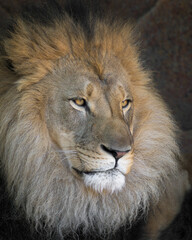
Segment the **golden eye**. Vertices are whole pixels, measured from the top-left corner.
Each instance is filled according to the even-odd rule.
[[[127,108],[129,105],[131,101],[127,99],[121,102],[123,103],[121,104],[122,106],[122,108]]]
[[[82,107],[86,105],[86,103],[85,99],[81,98],[77,99],[73,99],[73,101],[76,105],[81,106],[82,106]]]

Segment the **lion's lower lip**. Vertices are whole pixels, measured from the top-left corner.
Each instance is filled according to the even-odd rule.
[[[92,175],[99,173],[104,173],[112,170],[108,170],[106,171],[86,171],[82,172],[85,174]]]
[[[121,172],[117,169],[115,169],[115,168],[104,171],[81,171],[73,167],[73,170],[75,170],[77,174],[78,173],[80,175],[87,174],[88,175],[92,175],[102,173],[110,173],[118,171]]]

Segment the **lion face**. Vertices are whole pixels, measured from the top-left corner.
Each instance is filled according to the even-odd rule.
[[[58,70],[56,76],[50,76],[58,84],[54,84],[52,91],[52,99],[54,99],[49,105],[48,116],[48,124],[51,137],[54,143],[64,160],[63,164],[67,165],[72,174],[82,180],[86,186],[90,187],[97,191],[105,190],[110,191],[120,190],[125,182],[125,175],[128,174],[131,168],[133,159],[133,135],[132,130],[133,100],[128,80],[128,76],[118,60],[112,57],[106,60],[104,71],[102,74],[102,79],[99,78],[92,65],[85,66],[85,64],[74,59],[70,62],[67,60],[61,70]]]

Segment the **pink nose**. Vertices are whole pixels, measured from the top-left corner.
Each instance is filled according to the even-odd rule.
[[[128,148],[124,151],[118,151],[107,147],[103,145],[101,145],[101,148],[106,152],[112,155],[116,160],[117,161],[127,153],[131,150],[131,147],[126,147]]]
[[[128,151],[118,152],[119,151],[115,152],[116,154],[115,158],[118,160],[119,159],[124,156],[127,152]]]

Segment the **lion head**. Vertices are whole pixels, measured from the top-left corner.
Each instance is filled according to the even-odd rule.
[[[99,78],[94,64],[71,58],[66,58],[61,61],[62,69],[57,69],[53,77],[51,73],[47,80],[52,86],[49,95],[50,97],[48,105],[46,122],[50,137],[59,154],[68,170],[88,187],[100,192],[104,190],[111,192],[121,190],[125,183],[125,175],[130,171],[133,160],[133,136],[132,121],[134,104],[128,81],[129,77],[121,65],[119,60],[111,56],[105,58],[105,68]],[[51,84],[54,77],[55,83]]]
[[[78,20],[67,10],[51,16],[47,8],[44,16],[42,11],[37,14],[38,18],[30,17],[25,15],[19,18],[14,25],[14,29],[2,44],[0,83],[1,94],[0,99],[0,154],[2,162],[2,166],[9,192],[13,194],[17,206],[23,208],[28,218],[33,220],[37,225],[42,221],[51,228],[57,228],[62,233],[82,227],[85,231],[95,228],[101,232],[115,230],[127,220],[131,223],[141,210],[145,212],[156,203],[174,177],[179,174],[180,163],[176,160],[179,152],[175,139],[176,129],[174,122],[165,104],[153,86],[149,73],[143,69],[139,60],[138,51],[132,39],[132,28],[126,23],[96,18],[93,13],[86,22]]]

